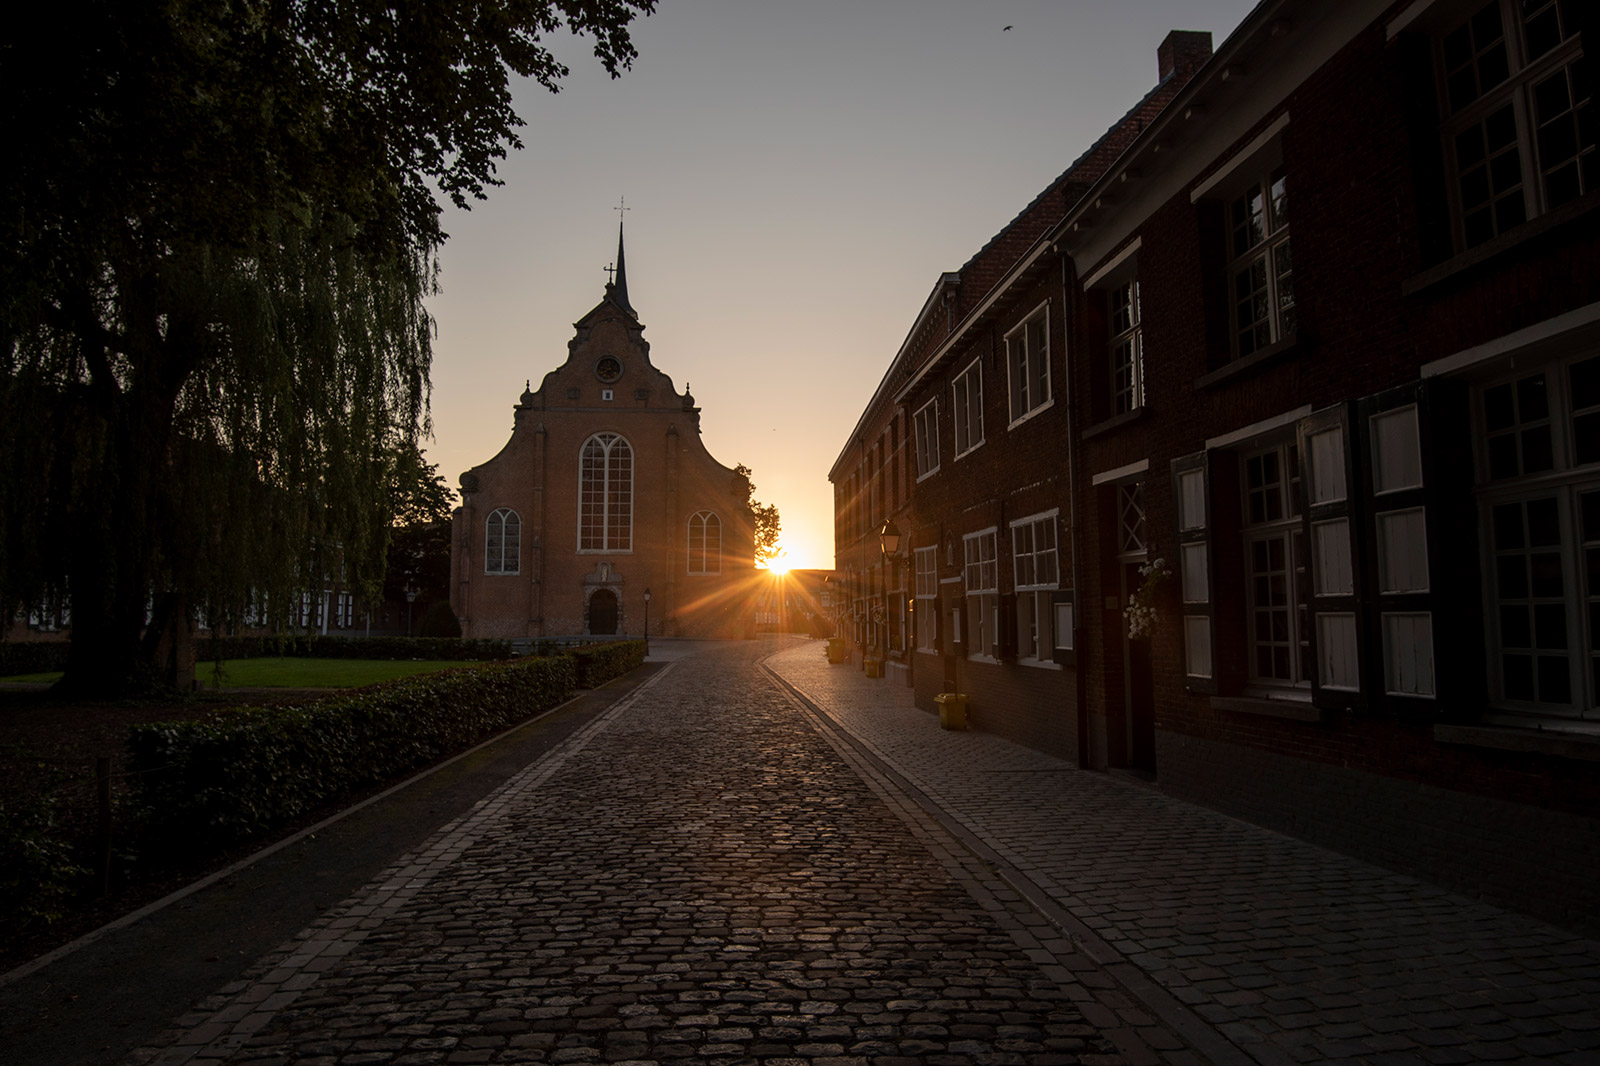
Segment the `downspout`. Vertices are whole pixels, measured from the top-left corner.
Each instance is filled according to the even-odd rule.
[[[1069,257],[1057,250],[1061,263],[1063,301],[1062,316],[1064,365],[1067,385],[1067,434],[1068,491],[1073,597],[1073,624],[1072,644],[1075,651],[1074,684],[1077,707],[1076,724],[1079,769],[1089,769],[1091,764],[1088,723],[1086,654],[1083,645],[1085,609],[1079,562],[1080,554],[1076,460],[1076,407],[1077,391],[1072,374],[1069,314],[1072,290],[1069,268]]]

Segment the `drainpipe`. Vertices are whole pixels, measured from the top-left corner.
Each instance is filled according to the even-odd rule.
[[[1078,767],[1086,769],[1090,768],[1087,692],[1087,658],[1083,644],[1085,608],[1081,578],[1078,509],[1078,483],[1076,467],[1076,403],[1078,390],[1073,385],[1070,356],[1074,346],[1067,342],[1070,330],[1068,309],[1072,304],[1072,286],[1068,257],[1057,248],[1053,249],[1061,260],[1063,305],[1061,318],[1064,338],[1063,352],[1067,383],[1067,449],[1072,583],[1074,594],[1073,647],[1075,651],[1075,692],[1077,704],[1077,727]]]

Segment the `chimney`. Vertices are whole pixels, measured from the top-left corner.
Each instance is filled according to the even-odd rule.
[[[1210,31],[1194,31],[1172,30],[1158,48],[1159,81],[1163,82],[1175,72],[1187,78],[1209,59],[1212,54],[1212,40]]]

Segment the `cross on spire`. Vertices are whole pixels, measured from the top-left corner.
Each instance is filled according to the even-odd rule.
[[[609,264],[603,268],[608,273],[608,285],[612,284],[615,267],[613,264]]]
[[[623,220],[625,212],[631,209],[626,207],[625,202],[625,196],[619,197],[619,204],[613,209],[619,211],[619,222]]]

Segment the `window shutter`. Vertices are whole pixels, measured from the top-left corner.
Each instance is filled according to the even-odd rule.
[[[1353,456],[1349,405],[1340,405],[1313,413],[1298,424],[1298,445],[1301,458],[1304,532],[1309,577],[1306,601],[1307,635],[1313,662],[1307,667],[1314,703],[1320,707],[1364,709],[1371,686],[1371,629],[1365,614],[1364,552],[1359,551],[1363,527],[1358,489],[1364,482]]]
[[[1186,684],[1195,691],[1213,693],[1218,691],[1214,646],[1215,642],[1213,605],[1214,569],[1211,548],[1212,524],[1210,510],[1209,475],[1206,451],[1201,451],[1173,460],[1171,464],[1173,490],[1177,505],[1177,557],[1174,563],[1178,570]]]
[[[1054,642],[1053,661],[1058,664],[1071,667],[1076,666],[1076,615],[1075,594],[1074,590],[1058,590],[1051,593],[1052,631]]]
[[[1373,561],[1363,576],[1367,592],[1370,641],[1369,692],[1394,710],[1413,708],[1433,714],[1437,687],[1434,660],[1434,568],[1430,540],[1441,533],[1429,519],[1427,472],[1432,460],[1423,447],[1428,438],[1422,387],[1420,381],[1361,400],[1356,411],[1362,442],[1361,483],[1368,521],[1364,523],[1363,543],[1357,553]]]

